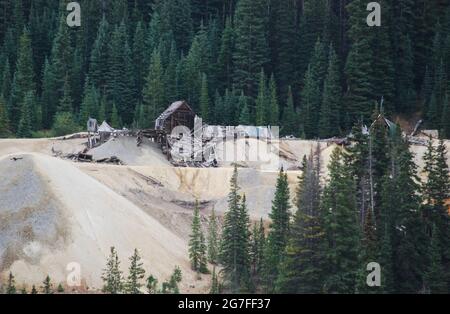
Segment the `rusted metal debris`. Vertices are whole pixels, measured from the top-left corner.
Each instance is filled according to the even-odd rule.
[[[105,163],[119,165],[124,165],[124,164],[118,157],[114,156],[112,156],[112,157],[100,159],[95,161],[97,163]]]

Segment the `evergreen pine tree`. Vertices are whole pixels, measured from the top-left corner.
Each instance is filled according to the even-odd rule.
[[[250,125],[251,123],[250,111],[249,109],[247,97],[245,96],[243,92],[241,92],[241,94],[239,98],[239,103],[240,113],[238,121],[240,125]]]
[[[279,124],[279,118],[280,114],[277,89],[275,78],[274,75],[272,75],[269,82],[268,89],[268,96],[269,100],[267,102],[268,107],[267,108],[267,112],[266,114],[268,123],[272,126],[278,126]]]
[[[6,288],[6,293],[9,294],[16,294],[17,292],[15,285],[15,280],[13,275],[10,271],[8,278],[8,280]]]
[[[20,38],[20,43],[16,68],[16,71],[14,75],[14,80],[12,94],[12,104],[9,115],[11,127],[13,130],[17,131],[19,122],[21,116],[20,113],[27,93],[31,92],[35,94],[36,90],[35,80],[35,76],[33,68],[33,54],[31,45],[31,41],[28,29],[24,29],[23,33]],[[30,110],[31,112],[35,109],[31,106]]]
[[[163,76],[164,75],[162,62],[161,57],[159,50],[155,50],[152,55],[151,61],[147,76],[146,81],[143,92],[143,101],[145,117],[146,117],[145,122],[146,123],[143,127],[151,127],[153,123],[156,119],[159,114],[161,114],[165,107],[164,83]]]
[[[202,273],[207,273],[206,254],[205,248],[204,237],[201,224],[198,200],[195,206],[191,229],[189,244],[189,256],[191,263],[191,268],[195,271]]]
[[[369,119],[371,114],[374,103],[377,99],[374,93],[372,68],[370,63],[373,59],[372,51],[370,46],[371,42],[371,38],[366,31],[367,26],[366,21],[366,6],[364,0],[352,0],[347,6],[347,10],[350,16],[349,19],[350,25],[349,36],[352,43],[346,63],[345,70],[348,88],[345,98],[346,106],[348,112],[352,123],[356,122],[362,117],[365,121]]]
[[[389,173],[384,183],[385,187],[384,189],[390,196],[388,200],[382,203],[382,212],[391,214],[392,253],[394,258],[393,263],[393,283],[395,292],[402,293],[418,293],[422,288],[425,268],[427,243],[427,239],[425,233],[425,229],[421,207],[422,202],[419,193],[418,179],[416,173],[416,165],[414,164],[412,155],[409,150],[408,143],[402,139],[400,134],[397,130],[393,135],[392,141]]]
[[[299,39],[296,22],[296,18],[295,1],[289,0],[283,0],[281,1],[276,1],[271,3],[272,9],[272,14],[271,18],[273,25],[270,29],[270,33],[272,56],[272,61],[274,64],[275,75],[278,81],[278,85],[280,88],[280,96],[284,98],[287,96],[287,90],[289,85],[295,83],[297,77],[296,68],[291,65],[296,63],[297,50],[299,46]]]
[[[282,261],[284,253],[288,240],[290,228],[290,195],[287,174],[281,169],[277,181],[275,195],[272,204],[272,208],[269,215],[271,222],[264,254],[264,282],[267,290],[273,292],[274,288],[273,284],[278,276],[280,262]]]
[[[126,292],[130,294],[141,294],[141,289],[143,285],[141,281],[145,278],[145,271],[143,268],[143,263],[141,262],[141,258],[137,249],[135,249],[133,254],[130,258],[130,263],[128,279],[125,286],[126,288]]]
[[[325,79],[323,93],[318,129],[319,129],[319,138],[329,138],[338,135],[340,132],[341,120],[340,113],[342,109],[342,93],[340,84],[341,80],[340,76],[338,60],[337,56],[332,45],[331,44],[329,55],[328,71]]]
[[[107,83],[108,61],[108,44],[110,40],[109,35],[110,31],[109,30],[110,26],[104,15],[98,28],[97,36],[94,42],[90,58],[89,76],[97,89],[102,93],[104,93],[106,88]]]
[[[117,129],[120,128],[121,123],[117,107],[115,103],[114,102],[111,114],[111,125],[112,127]]]
[[[47,275],[43,282],[42,291],[43,294],[53,294],[53,288],[52,290],[53,283],[52,285],[50,277],[51,276]]]
[[[59,285],[58,283],[57,292],[60,293],[64,293],[64,289],[61,283]]]
[[[283,111],[282,116],[283,125],[281,129],[281,134],[284,135],[298,135],[299,133],[298,121],[296,112],[294,107],[294,103],[292,91],[291,87],[289,85],[288,90],[288,95],[287,102],[285,106]]]
[[[106,293],[113,294],[117,294],[122,292],[123,286],[123,280],[122,273],[120,270],[120,262],[116,251],[114,247],[111,247],[109,256],[107,262],[106,268],[103,270],[102,279],[104,283],[103,290]]]
[[[260,77],[259,81],[258,94],[256,101],[256,124],[259,126],[263,126],[267,125],[268,120],[266,108],[268,107],[267,104],[268,97],[267,96],[267,91],[266,76],[263,69],[261,69]]]
[[[210,102],[208,88],[208,82],[206,74],[202,73],[202,81],[200,93],[200,102],[201,116],[203,120],[204,121],[208,123],[209,122],[210,110]]]
[[[257,87],[258,77],[262,68],[265,68],[269,60],[269,52],[266,28],[268,18],[267,13],[266,4],[264,0],[238,0],[234,20],[234,27],[236,36],[235,47],[233,57],[234,75],[233,73],[234,82],[238,88],[244,90],[245,94],[251,97],[255,97],[257,92],[256,87]]]
[[[358,269],[359,235],[359,227],[357,223],[357,215],[355,195],[355,184],[348,164],[344,163],[343,153],[340,148],[336,148],[333,152],[329,166],[329,180],[324,190],[322,204],[322,209],[324,216],[324,230],[327,243],[325,251],[325,278],[323,288],[325,292],[332,293],[354,293],[355,289],[356,277]]]
[[[260,224],[254,223],[253,228],[251,233],[250,252],[250,260],[252,277],[255,284],[258,284],[260,279],[263,274],[264,252],[266,244],[266,240],[264,227],[262,218],[261,217]]]
[[[228,17],[225,24],[225,27],[222,33],[221,43],[217,62],[218,70],[218,83],[222,93],[226,88],[230,88],[232,84],[233,66],[233,56],[235,37],[234,30],[232,25],[231,18]]]
[[[155,294],[157,293],[157,289],[158,281],[153,275],[151,275],[147,278],[146,283],[147,292],[150,294]]]
[[[444,98],[442,114],[441,127],[441,136],[444,138],[450,138],[450,99],[449,94],[446,94],[445,98]]]
[[[441,253],[443,248],[440,247],[439,231],[435,224],[433,225],[432,232],[432,236],[428,254],[430,261],[426,271],[424,277],[426,288],[430,293],[435,294],[444,294],[448,293],[448,289],[446,280],[445,276],[442,275],[446,273],[442,260],[442,255]]]
[[[320,92],[319,83],[317,79],[317,73],[313,73],[312,67],[310,65],[305,75],[304,87],[301,93],[302,104],[301,111],[301,119],[305,134],[307,138],[314,138],[317,134],[317,126],[319,121],[320,99]]]
[[[230,191],[228,197],[228,209],[225,215],[222,229],[220,259],[223,269],[225,283],[231,292],[248,291],[249,289],[250,270],[249,259],[249,244],[248,229],[249,219],[246,207],[245,200],[239,195],[238,176],[238,171],[236,165],[230,183]]]
[[[316,151],[310,155],[308,159],[304,158],[302,166],[303,172],[298,184],[296,192],[296,204],[297,210],[294,217],[291,234],[286,250],[286,256],[281,265],[279,274],[276,284],[277,291],[284,293],[320,293],[323,289],[323,273],[322,266],[324,255],[324,233],[322,223],[322,218],[320,212],[320,197],[321,191],[319,179],[320,171],[320,151],[318,146]]]
[[[58,91],[56,78],[53,71],[53,67],[49,63],[48,59],[45,59],[43,74],[42,85],[42,91],[41,98],[42,110],[43,128],[49,129],[52,125],[54,116],[57,110],[58,105]]]
[[[211,279],[211,283],[210,294],[219,294],[220,292],[220,286],[218,277],[216,272],[216,268],[214,266]]]
[[[0,96],[0,138],[4,138],[9,137],[11,133],[10,134],[9,124],[8,115],[4,99]]]
[[[68,77],[66,77],[63,90],[63,95],[59,102],[59,107],[58,105],[57,112],[60,113],[64,113],[62,112],[68,113],[72,113],[73,111],[73,101],[71,96],[71,92]]]
[[[33,118],[32,115],[33,114],[32,109],[34,105],[35,101],[35,98],[33,92],[28,92],[25,96],[21,111],[19,125],[18,124],[17,136],[21,138],[30,138],[32,135],[33,128],[32,123]]]
[[[208,225],[208,233],[207,238],[208,248],[207,253],[208,257],[208,261],[212,264],[217,264],[218,262],[219,248],[219,232],[218,219],[216,216],[214,208],[213,209],[209,218]]]

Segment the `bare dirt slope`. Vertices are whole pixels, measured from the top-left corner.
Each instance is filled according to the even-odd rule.
[[[139,147],[137,146],[135,137],[125,137],[113,138],[104,144],[89,151],[89,154],[92,154],[94,159],[98,160],[115,156],[121,159],[126,165],[141,165],[164,166],[170,166],[170,164],[165,156],[162,154],[158,144],[153,143],[148,140],[144,140],[143,144]]]
[[[0,242],[1,270],[9,269],[17,275],[17,282],[41,283],[47,273],[57,282],[63,281],[67,275],[66,265],[72,261],[81,264],[83,277],[92,288],[101,288],[101,272],[112,245],[116,247],[122,259],[123,268],[129,265],[127,257],[131,256],[134,248],[141,249],[145,267],[161,280],[168,278],[176,265],[182,267],[184,282],[192,284],[195,280],[189,266],[186,241],[177,236],[131,202],[84,173],[69,162],[38,154],[14,155],[24,159],[12,162],[8,155],[0,160],[0,215],[1,219]],[[185,283],[182,290],[190,292],[192,289]]]
[[[117,246],[124,271],[128,266],[127,258],[135,247],[141,249],[145,267],[162,281],[170,275],[175,265],[181,266],[184,274],[183,292],[204,292],[209,280],[195,281],[188,262],[187,245],[193,209],[196,199],[200,201],[202,215],[207,216],[213,207],[222,215],[226,210],[230,179],[233,171],[231,164],[224,163],[221,168],[174,168],[167,161],[158,147],[151,143],[144,143],[142,147],[137,147],[134,138],[120,138],[108,142],[90,152],[97,159],[115,156],[124,161],[126,166],[107,165],[92,163],[76,163],[53,157],[55,151],[62,155],[76,153],[84,149],[85,139],[72,139],[0,140],[0,270],[5,275],[10,268],[16,275],[19,282],[39,283],[48,272],[56,281],[65,279],[67,262],[79,262],[82,266],[82,275],[88,285],[96,288],[100,286],[101,271],[104,266],[111,245]],[[240,164],[246,168],[239,168],[239,183],[242,193],[246,193],[251,219],[256,220],[269,217],[278,172],[270,162],[249,162]],[[316,148],[317,141],[282,140],[274,154],[280,154],[280,164],[286,169],[297,169],[303,157]],[[320,143],[322,171],[326,176],[326,167],[334,146]],[[426,146],[411,146],[420,172],[423,167],[423,156]],[[293,198],[299,170],[292,170],[287,173]],[[252,149],[256,141],[239,141],[240,146]],[[9,159],[14,156],[24,158],[15,162]],[[195,288],[189,287],[188,283],[195,283]],[[450,141],[446,141],[447,146],[450,151]]]

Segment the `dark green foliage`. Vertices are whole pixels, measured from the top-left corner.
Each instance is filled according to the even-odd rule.
[[[107,82],[108,62],[108,44],[110,40],[109,36],[110,32],[110,27],[108,22],[104,16],[98,28],[97,36],[94,43],[90,57],[89,76],[96,88],[98,88],[103,94],[105,91]]]
[[[256,96],[256,89],[258,78],[262,68],[265,68],[269,60],[269,50],[267,36],[267,24],[268,18],[265,0],[240,0],[237,4],[234,21],[235,37],[235,50],[233,55],[234,69],[234,82],[237,86],[245,91],[246,95],[252,96]]]
[[[239,96],[239,111],[240,109],[239,121],[238,121],[240,125],[250,125],[252,120],[250,115],[250,111],[247,98],[242,91],[240,98]]]
[[[416,166],[413,162],[411,153],[409,152],[407,143],[402,140],[398,132],[394,135],[391,150],[389,173],[384,182],[385,187],[384,191],[389,194],[384,196],[382,206],[382,211],[389,214],[390,218],[390,227],[392,247],[392,253],[394,258],[393,269],[393,284],[395,291],[405,293],[418,293],[422,288],[423,276],[425,269],[427,242],[421,207],[421,199],[418,194],[419,188],[416,173]]]
[[[221,242],[220,261],[223,267],[224,283],[231,292],[243,292],[251,290],[250,279],[249,235],[249,218],[246,206],[245,196],[243,197],[239,194],[238,177],[238,171],[236,166],[230,184],[230,191],[228,197],[228,209],[225,215],[222,230]]]
[[[219,251],[219,245],[220,241],[219,236],[219,231],[218,218],[215,213],[215,210],[213,209],[210,216],[209,217],[208,225],[207,242],[207,251],[208,261],[212,264],[216,264],[218,263]]]
[[[63,284],[59,284],[57,288],[57,292],[60,293],[64,293],[64,289],[62,285]]]
[[[25,97],[29,92],[35,94],[36,90],[35,80],[35,76],[33,68],[33,55],[29,33],[28,29],[24,29],[24,31],[20,38],[19,50],[15,74],[14,75],[12,93],[12,101],[9,118],[10,117],[11,128],[16,131],[18,130],[19,119],[21,119],[20,113],[24,103]],[[32,112],[34,108],[30,106],[30,111]]]
[[[158,281],[153,275],[150,275],[147,279],[146,284],[147,292],[150,294],[155,294],[157,293],[157,289]]]
[[[71,28],[66,25],[65,2],[23,1],[1,0],[0,5],[0,92],[7,108],[10,130],[16,135],[25,92],[33,90],[35,95],[33,131],[51,128],[67,82],[74,115],[81,126],[87,115],[99,114],[86,109],[85,98],[92,86],[97,90],[99,100],[105,97],[103,118],[110,120],[114,102],[122,125],[127,126],[152,127],[155,117],[171,103],[185,99],[205,121],[229,125],[256,123],[263,125],[280,125],[282,133],[310,138],[340,136],[348,133],[354,123],[362,119],[367,123],[376,104],[383,96],[385,112],[411,115],[418,113],[424,117],[427,128],[441,130],[448,137],[446,95],[449,89],[450,66],[449,5],[441,1],[405,0],[393,2],[379,0],[383,10],[381,27],[369,28],[366,23],[366,1],[285,0],[273,1],[259,0],[195,1],[179,0],[153,1],[115,0],[110,3],[82,1],[82,28]],[[203,73],[207,78],[209,101],[208,114],[200,109],[206,102],[205,92],[202,98]],[[261,68],[265,73],[265,97],[257,101]],[[238,103],[242,90],[246,96],[247,106]],[[292,94],[293,110],[284,107]],[[332,56],[335,60],[331,78],[329,61]],[[217,90],[222,97],[222,102],[212,95]],[[300,121],[294,118],[295,109],[299,109]],[[153,54],[156,50],[159,54],[160,67]],[[335,48],[334,57],[328,50],[330,44]],[[149,75],[152,62],[154,72]]]
[[[269,217],[271,219],[271,223],[265,247],[264,256],[264,269],[263,280],[267,291],[273,292],[275,288],[273,284],[278,276],[280,262],[282,261],[284,253],[288,240],[290,229],[290,210],[291,206],[290,201],[290,194],[287,177],[287,173],[281,170],[277,180],[275,195],[272,204],[272,208]]]
[[[20,115],[20,119],[17,132],[17,136],[21,138],[30,138],[32,134],[33,128],[33,108],[35,104],[35,98],[33,92],[27,92],[24,98]]]
[[[251,234],[250,251],[250,257],[251,271],[254,283],[256,284],[259,282],[260,278],[264,276],[263,272],[264,262],[264,250],[266,246],[266,239],[264,225],[262,218],[259,223],[260,224],[254,223]]]
[[[16,294],[17,292],[15,285],[15,280],[13,275],[10,271],[8,278],[8,280],[6,288],[6,293],[9,294]]]
[[[191,263],[191,268],[195,271],[201,273],[208,273],[207,265],[207,261],[205,240],[201,224],[199,209],[199,205],[197,201],[194,211],[194,214],[192,222],[190,238],[189,243],[189,256]]]
[[[175,267],[174,271],[169,280],[163,283],[162,286],[161,293],[166,294],[179,294],[179,288],[178,286],[182,279],[182,273],[180,268],[179,267]]]
[[[301,95],[302,100],[300,114],[302,127],[307,139],[316,138],[318,129],[316,127],[319,121],[319,116],[320,104],[321,100],[319,83],[315,73],[311,72],[313,71],[310,65],[305,75],[304,85]]]
[[[200,93],[200,97],[199,101],[200,105],[200,110],[201,116],[204,122],[207,123],[209,122],[210,112],[210,100],[208,88],[208,82],[206,74],[203,73],[202,77]]]
[[[214,266],[211,279],[211,283],[210,294],[219,294],[220,292],[220,285],[218,277],[216,272],[216,268]]]
[[[340,126],[342,125],[341,118],[343,106],[342,105],[342,93],[340,83],[341,79],[340,76],[338,59],[333,47],[334,46],[330,46],[329,51],[329,56],[328,71],[324,83],[322,101],[319,120],[319,138],[328,138],[340,133]]]
[[[371,46],[371,33],[366,31],[367,26],[366,19],[365,2],[362,0],[353,0],[346,6],[350,16],[349,18],[350,24],[349,37],[352,43],[346,63],[345,70],[348,88],[345,99],[348,112],[352,123],[356,122],[362,117],[365,121],[369,119],[377,99],[374,89],[373,69],[371,63],[373,56]]]
[[[234,49],[235,35],[233,27],[230,18],[227,18],[226,22],[225,27],[222,33],[221,43],[217,61],[218,73],[217,77],[219,86],[221,91],[223,91],[232,84],[233,64],[233,53]]]
[[[429,265],[424,275],[424,279],[426,283],[426,287],[429,293],[436,294],[444,294],[448,292],[447,284],[445,275],[446,273],[443,263],[441,253],[443,248],[440,245],[440,237],[438,228],[433,224],[431,243],[429,248],[428,255],[430,260]]]
[[[160,50],[155,50],[152,55],[151,61],[147,76],[146,81],[143,92],[143,96],[144,116],[145,116],[144,123],[146,124],[141,127],[153,127],[156,119],[164,110],[166,105],[165,101],[164,88],[164,77],[163,79],[164,72],[161,57]]]
[[[320,170],[320,151],[318,147],[314,153],[312,152],[308,159],[305,156],[302,166],[303,173],[299,180],[296,192],[296,211],[292,225],[292,230],[286,250],[285,257],[280,266],[280,271],[276,285],[277,291],[283,293],[319,293],[323,291],[323,283],[324,275],[323,270],[324,248],[324,236],[322,216],[320,212],[320,199],[321,189],[319,180]]]
[[[54,122],[52,127],[52,131],[54,136],[62,136],[75,133],[81,130],[78,124],[75,120],[72,113],[68,112],[63,112],[61,113],[57,113],[55,116]]]
[[[11,133],[9,127],[9,122],[6,107],[4,100],[0,96],[0,138],[4,138],[9,137]]]
[[[424,170],[427,176],[427,180],[423,184],[422,188],[425,201],[424,208],[428,234],[431,235],[431,244],[435,246],[434,250],[431,254],[437,254],[439,251],[440,257],[434,256],[434,262],[431,257],[430,263],[435,263],[435,265],[429,265],[429,267],[438,267],[441,262],[444,270],[441,274],[442,280],[450,284],[450,274],[448,270],[448,265],[450,265],[450,250],[448,249],[450,242],[450,216],[449,218],[446,202],[450,197],[450,182],[449,171],[446,159],[447,151],[444,143],[441,139],[436,147],[434,147],[432,141],[429,142],[427,151],[424,156],[425,163]],[[430,278],[429,285],[433,284]]]
[[[50,277],[51,276],[47,275],[42,284],[44,285],[41,288],[42,293],[45,294],[53,294],[53,283],[52,285]]]
[[[281,135],[287,135],[289,136],[294,135],[298,135],[298,121],[297,114],[295,110],[293,96],[291,87],[289,85],[288,89],[288,93],[286,105],[284,107],[281,120],[284,122],[282,127],[281,130]]]
[[[324,190],[322,205],[322,209],[324,217],[324,229],[327,246],[325,253],[325,270],[328,275],[324,280],[323,291],[330,293],[354,293],[358,268],[358,257],[360,236],[359,227],[357,223],[357,213],[355,195],[355,183],[350,171],[349,166],[344,162],[343,153],[340,148],[336,148],[333,152],[329,166],[329,180],[327,185]]]
[[[111,247],[109,256],[107,261],[106,268],[103,270],[102,279],[104,283],[103,290],[106,293],[113,294],[117,294],[121,292],[123,288],[123,281],[122,272],[120,269],[120,262],[116,251],[114,247]]]
[[[137,249],[135,249],[133,254],[130,258],[130,262],[129,273],[127,281],[125,285],[125,289],[127,293],[132,294],[138,294],[142,293],[141,289],[143,285],[141,281],[145,278],[145,271],[143,268],[143,263],[141,262],[141,258]]]

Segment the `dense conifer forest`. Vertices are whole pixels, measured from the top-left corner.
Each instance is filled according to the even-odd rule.
[[[185,99],[208,124],[236,124],[280,125],[282,135],[293,135],[305,138],[324,138],[346,134],[356,122],[367,122],[382,98],[385,112],[423,118],[428,128],[442,130],[444,136],[450,137],[449,81],[450,69],[450,6],[447,0],[417,0],[381,1],[381,27],[369,27],[366,22],[368,1],[360,0],[148,0],[123,0],[79,1],[81,9],[81,27],[69,27],[66,22],[68,0],[0,0],[0,136],[28,137],[49,134],[41,130],[53,130],[57,135],[84,128],[88,117],[107,121],[115,127],[153,127],[154,120],[172,101]]]
[[[379,0],[382,10],[380,27],[370,27],[366,24],[368,0],[81,0],[81,27],[69,27],[66,21],[68,0],[0,0],[0,136],[25,138],[67,134],[85,129],[89,117],[107,121],[115,128],[151,128],[156,118],[172,101],[185,99],[206,123],[224,125],[279,125],[282,135],[310,139],[351,135],[352,145],[344,149],[337,146],[328,165],[323,166],[319,148],[304,158],[294,197],[290,191],[286,171],[280,169],[270,215],[270,224],[250,220],[247,202],[238,185],[239,170],[236,166],[230,182],[228,208],[223,217],[202,217],[196,203],[189,242],[189,255],[192,269],[200,275],[212,273],[211,293],[227,292],[306,293],[450,293],[450,219],[447,206],[450,188],[446,146],[443,138],[450,138],[450,2],[446,0]],[[386,116],[399,116],[414,123],[423,118],[425,128],[439,130],[441,139],[428,142],[421,179],[408,143],[397,125],[389,125],[378,115],[381,111]],[[104,273],[105,293],[137,293],[143,289],[144,274],[137,250],[131,259],[134,265],[127,280],[123,278],[117,262],[117,253],[113,247]],[[381,286],[371,287],[366,282],[367,264],[376,261],[382,266]],[[177,269],[161,290],[177,293],[181,275]],[[150,294],[160,289],[152,275],[145,283]],[[11,273],[8,291],[17,293]],[[361,125],[370,125],[370,132]]]

